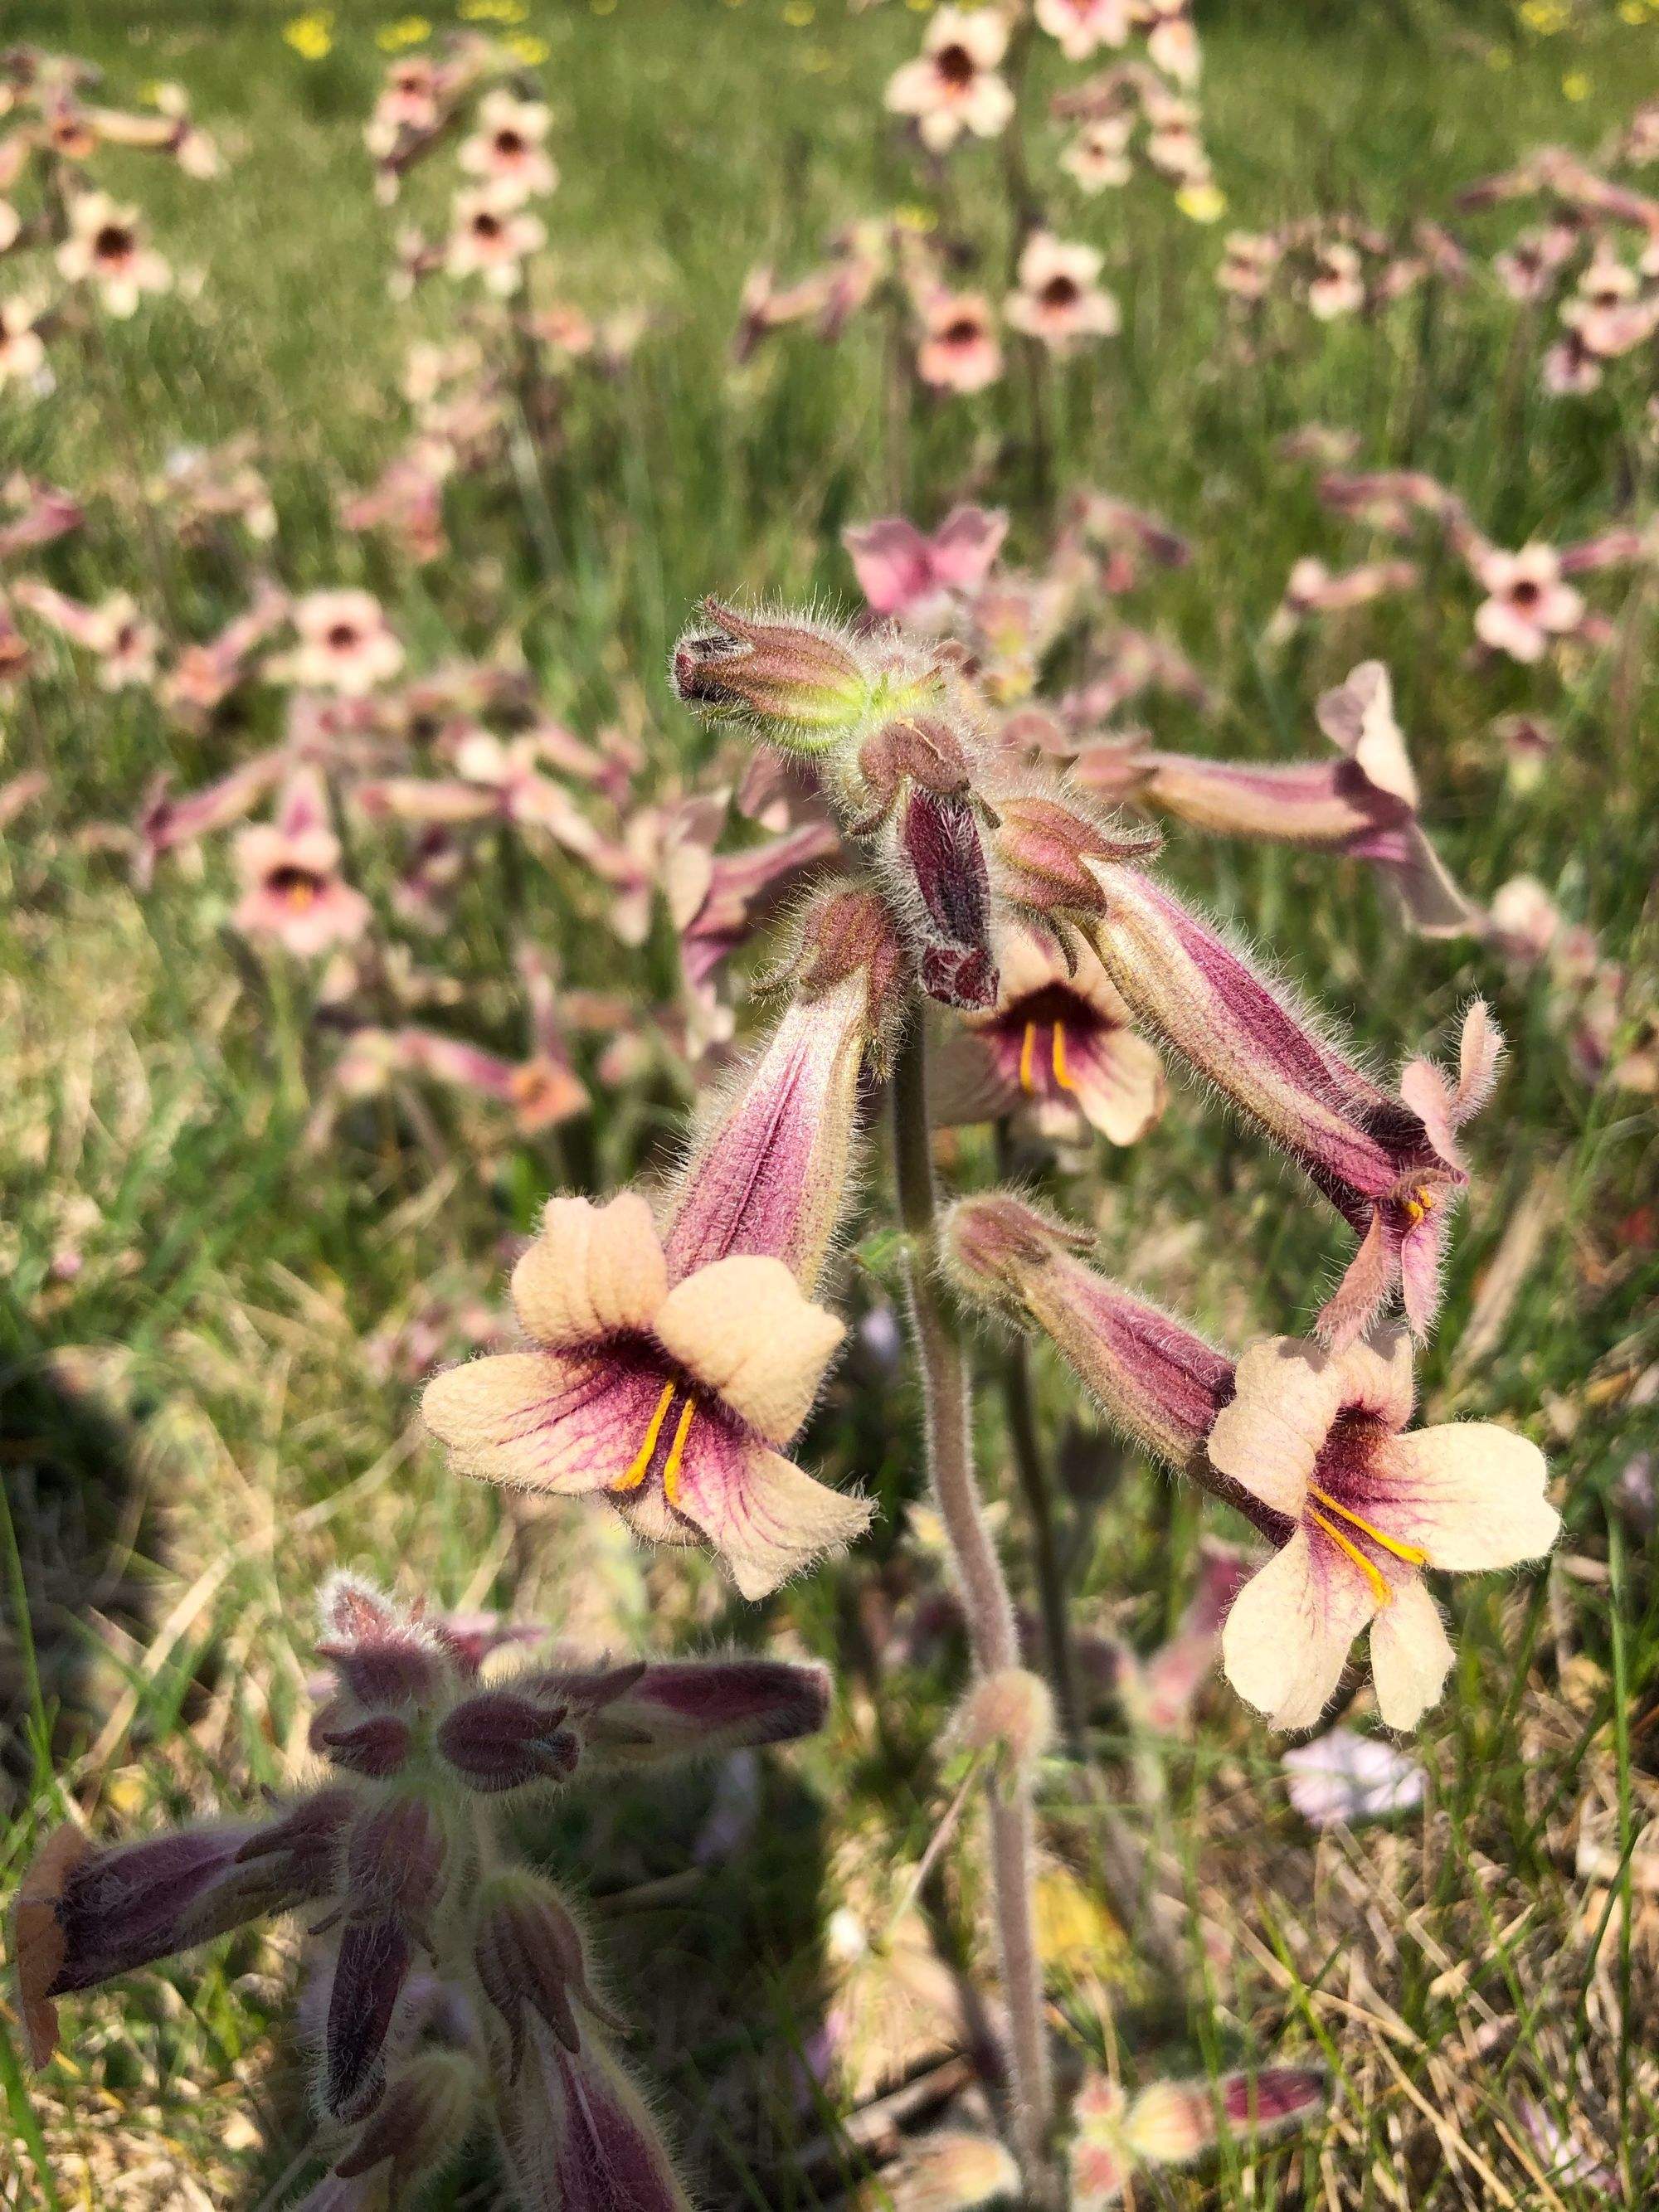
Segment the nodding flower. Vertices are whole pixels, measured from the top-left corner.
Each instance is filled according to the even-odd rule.
[[[602,1495],[647,1540],[711,1546],[745,1596],[761,1596],[823,1552],[845,1546],[867,1525],[872,1506],[815,1482],[781,1451],[802,1427],[844,1330],[839,1318],[811,1299],[841,1211],[853,1150],[859,1073],[869,1039],[865,979],[851,973],[820,995],[799,994],[728,1104],[698,1139],[658,1216],[642,1196],[628,1191],[599,1206],[576,1196],[550,1200],[540,1234],[514,1272],[514,1301],[531,1349],[481,1359],[441,1374],[428,1388],[422,1413],[464,1471],[493,1481],[553,1493]]]
[[[1465,1018],[1455,1080],[1420,1058],[1403,1070],[1397,1095],[1382,1089],[1304,1024],[1243,956],[1154,879],[1129,866],[1091,860],[1086,863],[1104,904],[1082,925],[1108,974],[1135,1014],[1294,1160],[1361,1237],[1359,1249],[1316,1325],[1334,1349],[1353,1343],[1376,1316],[1398,1296],[1414,1334],[1426,1336],[1439,1304],[1439,1267],[1450,1212],[1469,1182],[1456,1134],[1491,1095],[1503,1043],[1483,1002],[1473,1001]]]
[[[1005,1194],[959,1202],[946,1220],[946,1256],[966,1295],[1044,1331],[1115,1427],[1248,1517],[1275,1549],[1232,1600],[1220,1638],[1224,1670],[1237,1691],[1281,1729],[1309,1727],[1330,1699],[1354,1638],[1368,1626],[1379,1711],[1390,1727],[1412,1728],[1440,1692],[1452,1654],[1423,1571],[1473,1571],[1515,1565],[1548,1551],[1559,1520],[1544,1497],[1545,1459],[1532,1443],[1496,1425],[1470,1421],[1408,1431],[1413,1405],[1412,1351],[1404,1330],[1387,1328],[1337,1353],[1281,1337],[1253,1345],[1236,1364],[1182,1323],[1109,1279],[1081,1256],[1090,1240]]]

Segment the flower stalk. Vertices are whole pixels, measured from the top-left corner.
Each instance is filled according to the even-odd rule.
[[[915,1018],[897,1052],[891,1085],[896,1195],[907,1244],[907,1290],[912,1333],[922,1380],[929,1485],[944,1527],[962,1599],[976,1676],[982,1679],[1020,1667],[1016,1617],[1006,1577],[985,1520],[974,1476],[969,1381],[958,1330],[937,1288],[937,1210],[930,1139],[925,1029]],[[1036,1936],[1033,1886],[1034,1822],[1030,1774],[1023,1762],[1014,1762],[987,1781],[992,1895],[1009,2024],[1012,2134],[1028,2196],[1044,2208],[1057,2203],[1048,2147],[1053,2122],[1053,2093],[1046,2041],[1041,1960]]]

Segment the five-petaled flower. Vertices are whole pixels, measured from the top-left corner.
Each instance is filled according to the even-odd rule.
[[[514,1272],[514,1304],[532,1349],[483,1358],[440,1375],[427,1389],[423,1414],[465,1473],[541,1492],[602,1494],[645,1539],[671,1544],[709,1543],[746,1596],[761,1596],[821,1553],[846,1545],[868,1523],[871,1504],[821,1486],[781,1453],[804,1424],[844,1329],[839,1319],[809,1297],[824,1255],[847,1174],[867,1018],[865,981],[854,974],[817,999],[797,998],[726,1115],[692,1154],[660,1226],[643,1196],[627,1191],[600,1206],[576,1196],[550,1200],[540,1234]]]
[[[1422,1577],[1425,1567],[1466,1572],[1504,1567],[1547,1553],[1559,1532],[1559,1517],[1545,1497],[1546,1461],[1536,1445],[1490,1422],[1455,1423],[1407,1431],[1413,1394],[1410,1342],[1401,1329],[1388,1329],[1336,1356],[1312,1345],[1278,1337],[1251,1346],[1237,1364],[1235,1397],[1218,1415],[1206,1446],[1211,1464],[1288,1522],[1289,1537],[1239,1594],[1223,1631],[1224,1671],[1239,1693],[1282,1729],[1306,1728],[1318,1717],[1335,1686],[1353,1639],[1367,1624],[1378,1709],[1389,1727],[1410,1729],[1438,1696],[1453,1656],[1440,1615]]]
[[[915,118],[920,136],[930,153],[948,151],[964,131],[987,139],[1001,133],[1015,112],[1012,91],[997,70],[1008,46],[1008,23],[995,8],[969,9],[948,5],[939,8],[928,27],[922,55],[897,70],[887,87],[886,105],[892,112]]]
[[[1475,612],[1474,627],[1480,641],[1522,663],[1533,663],[1542,658],[1553,638],[1575,631],[1584,617],[1584,601],[1577,589],[1563,579],[1560,555],[1547,544],[1532,544],[1516,552],[1494,548],[1484,551],[1476,561],[1477,579],[1489,595]]]

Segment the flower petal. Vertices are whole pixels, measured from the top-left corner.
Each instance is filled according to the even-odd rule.
[[[806,1300],[786,1264],[775,1257],[736,1254],[696,1271],[669,1291],[655,1317],[655,1334],[667,1351],[769,1442],[784,1443],[798,1430],[814,1401],[828,1360],[846,1332],[838,1317]]]
[[[1273,1508],[1294,1518],[1300,1515],[1316,1457],[1342,1401],[1342,1371],[1340,1363],[1313,1345],[1284,1336],[1251,1345],[1237,1363],[1235,1396],[1217,1417],[1206,1446],[1212,1465]]]
[[[1331,1546],[1313,1547],[1306,1530],[1299,1528],[1286,1545],[1255,1575],[1235,1602],[1223,1632],[1224,1672],[1237,1692],[1282,1730],[1307,1728],[1318,1717],[1336,1686],[1353,1639],[1376,1607],[1374,1599],[1358,1574],[1346,1570]]]
[[[511,1353],[477,1359],[441,1373],[428,1384],[421,1406],[425,1424],[452,1449],[458,1469],[474,1477],[517,1487],[570,1494],[606,1488],[631,1468],[645,1439],[665,1379],[649,1362],[603,1355],[576,1358],[544,1353]]]
[[[1069,1045],[1066,1071],[1079,1108],[1092,1127],[1113,1144],[1125,1146],[1139,1139],[1161,1115],[1166,1094],[1162,1063],[1157,1050],[1146,1041],[1125,1030],[1096,1034]]]
[[[1409,1419],[1413,1405],[1413,1347],[1409,1332],[1396,1324],[1373,1330],[1365,1339],[1348,1348],[1340,1358],[1344,1409],[1373,1414],[1392,1430],[1403,1429]]]
[[[581,1197],[555,1197],[545,1207],[540,1235],[518,1261],[512,1281],[514,1303],[521,1324],[531,1337],[556,1349],[573,1350],[620,1331],[647,1328],[667,1291],[666,1262],[650,1211],[641,1196],[625,1191],[601,1207]]]
[[[1372,1620],[1370,1644],[1371,1667],[1380,1716],[1389,1728],[1411,1730],[1439,1696],[1455,1657],[1438,1608],[1420,1577],[1413,1576],[1395,1586],[1394,1601]]]
[[[1379,1522],[1426,1550],[1431,1565],[1455,1572],[1504,1567],[1540,1556],[1552,1547],[1560,1528],[1559,1516],[1544,1496],[1547,1462],[1537,1445],[1498,1424],[1474,1421],[1435,1425],[1391,1439],[1378,1455],[1377,1475],[1395,1494],[1376,1508]]]
[[[830,1550],[844,1547],[864,1530],[874,1509],[870,1500],[842,1495],[811,1479],[793,1462],[709,1421],[696,1425],[682,1468],[674,1501],[679,1511],[701,1528],[727,1564],[738,1590],[750,1599],[764,1596],[795,1571]]]

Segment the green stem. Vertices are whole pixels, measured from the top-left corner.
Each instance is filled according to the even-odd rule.
[[[925,1029],[917,1014],[899,1051],[892,1083],[895,1168],[899,1212],[907,1238],[906,1273],[912,1332],[922,1378],[929,1479],[954,1565],[976,1673],[984,1675],[1019,1666],[1016,1620],[1006,1577],[986,1523],[975,1480],[969,1374],[954,1318],[936,1285],[936,1207],[927,1101]],[[1030,2203],[1047,2208],[1058,2202],[1048,2148],[1054,2115],[1040,1955],[1036,1937],[1033,1886],[1035,1828],[1029,1773],[1012,1761],[987,1784],[991,1887],[1008,2022],[1013,2143]]]

